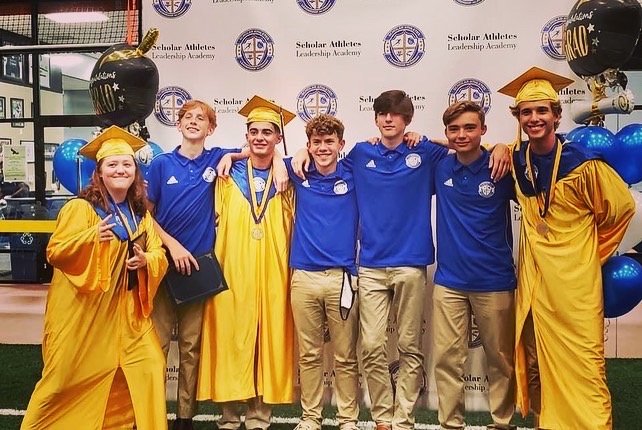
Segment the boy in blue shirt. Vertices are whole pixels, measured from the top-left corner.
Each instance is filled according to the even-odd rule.
[[[515,323],[514,293],[516,281],[512,255],[511,215],[510,200],[515,198],[513,178],[507,175],[496,182],[492,181],[488,162],[490,155],[481,145],[481,139],[486,130],[484,111],[478,104],[470,101],[454,103],[443,114],[445,133],[451,148],[456,151],[436,163],[435,184],[437,206],[437,265],[433,295],[433,348],[436,384],[439,402],[438,417],[442,428],[464,429],[464,367],[468,351],[468,327],[473,314],[479,330],[487,360],[490,412],[494,423],[487,428],[504,429],[515,428],[509,424],[514,412],[514,367],[513,363]]]
[[[302,415],[297,430],[321,430],[324,381],[323,357],[324,341],[324,320],[326,320],[334,352],[335,388],[340,430],[355,430],[359,412],[357,346],[359,324],[357,308],[350,309],[355,299],[352,288],[357,282],[350,277],[357,275],[355,263],[358,218],[357,203],[351,170],[337,158],[345,143],[343,139],[344,125],[331,115],[323,114],[312,119],[306,126],[307,148],[313,160],[305,181],[295,175],[289,163],[290,175],[296,191],[296,202],[294,230],[291,246],[290,267],[294,269],[291,282],[291,303],[298,341]]]

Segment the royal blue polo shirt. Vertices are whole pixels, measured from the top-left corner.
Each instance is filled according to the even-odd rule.
[[[495,184],[491,179],[488,166],[490,154],[484,150],[482,156],[469,165],[463,165],[457,159],[455,154],[450,154],[437,164],[435,179],[437,206],[437,267],[434,280],[436,284],[459,290],[477,292],[507,291],[515,288],[516,280],[512,252],[512,236],[510,200],[515,198],[515,190],[512,175],[507,175]]]
[[[200,256],[212,251],[215,238],[214,194],[213,190],[216,177],[216,167],[222,156],[229,152],[238,152],[238,149],[224,149],[218,148],[204,149],[203,153],[193,160],[180,154],[178,147],[172,151],[161,154],[154,158],[148,170],[147,183],[147,197],[155,205],[155,219],[164,230],[183,245],[193,255]]]
[[[296,195],[295,222],[290,254],[290,267],[303,270],[316,271],[340,267],[356,276],[356,268],[355,264],[358,217],[357,202],[352,172],[343,161],[339,161],[336,171],[326,176],[319,173],[312,162],[305,181],[294,174],[291,164],[291,159],[286,159],[286,166],[295,188]]]
[[[404,142],[392,150],[380,143],[373,145],[367,142],[357,143],[347,156],[346,161],[353,172],[360,218],[360,249],[359,262],[360,266],[377,268],[386,267],[425,266],[434,263],[434,249],[431,224],[431,199],[434,192],[434,171],[436,163],[447,155],[447,149],[431,142],[424,137],[415,148],[408,148]]]

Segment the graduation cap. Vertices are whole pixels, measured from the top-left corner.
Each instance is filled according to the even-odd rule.
[[[294,119],[296,115],[276,104],[264,98],[257,95],[255,95],[239,110],[239,114],[247,118],[246,125],[255,122],[268,122],[277,126],[283,135],[284,151],[287,156],[287,149],[285,145],[284,126],[286,125]]]
[[[497,91],[501,93],[515,98],[514,107],[520,103],[526,101],[550,100],[555,101],[559,101],[558,92],[559,91],[575,82],[573,80],[538,67],[532,67]]]
[[[135,152],[147,144],[144,140],[115,125],[112,125],[103,131],[91,141],[79,149],[79,154],[94,160],[99,161],[107,156],[120,155],[130,155],[134,156]]]

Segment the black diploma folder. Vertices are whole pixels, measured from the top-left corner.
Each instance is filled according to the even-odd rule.
[[[214,256],[207,254],[197,258],[200,270],[197,271],[192,265],[191,275],[184,275],[177,271],[173,264],[170,263],[170,267],[167,272],[164,279],[169,293],[176,303],[179,304],[202,300],[206,298],[217,294],[228,289],[220,264]]]

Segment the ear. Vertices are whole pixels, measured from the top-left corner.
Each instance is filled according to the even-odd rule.
[[[339,143],[339,152],[342,151],[345,145],[345,141],[343,138]]]
[[[484,135],[487,131],[487,126],[485,123],[481,128],[481,135]]]

